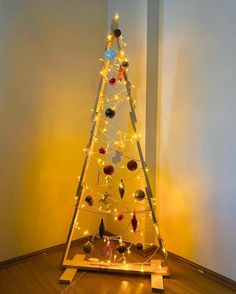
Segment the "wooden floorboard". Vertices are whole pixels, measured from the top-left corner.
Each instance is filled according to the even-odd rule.
[[[63,251],[59,250],[46,254],[42,254],[31,260],[0,270],[0,294],[59,294],[69,285],[60,284],[59,279],[63,271],[60,266]],[[88,294],[92,293],[101,294],[142,294],[151,293],[151,281],[150,277],[116,274],[90,272],[86,272],[77,283],[73,284],[66,294]],[[236,292],[204,277],[184,267],[173,260],[169,260],[168,263],[170,270],[171,277],[164,280],[165,294],[235,294]],[[82,253],[78,247],[74,246],[70,252],[71,256],[76,253]],[[133,260],[142,261],[143,257],[135,254],[131,254]],[[99,246],[96,246],[95,254],[99,254],[100,250]],[[74,280],[78,279],[82,272],[78,272]]]

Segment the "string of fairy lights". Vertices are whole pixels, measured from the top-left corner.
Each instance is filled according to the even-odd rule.
[[[145,191],[142,187],[145,179],[144,172],[144,167],[141,163],[140,157],[133,151],[134,147],[141,138],[140,134],[136,133],[132,127],[132,121],[130,129],[133,131],[127,131],[127,124],[124,130],[117,126],[117,120],[126,110],[129,106],[135,107],[136,102],[127,91],[127,75],[129,63],[122,48],[126,46],[123,40],[120,29],[116,28],[112,34],[108,35],[108,45],[103,58],[99,60],[103,63],[102,69],[100,73],[106,84],[106,90],[99,94],[100,103],[98,109],[90,109],[95,114],[94,123],[98,126],[92,137],[92,146],[83,149],[86,155],[91,159],[91,163],[95,165],[97,172],[97,176],[96,183],[90,183],[87,176],[83,181],[83,190],[79,205],[79,212],[95,214],[101,217],[101,221],[98,227],[98,233],[92,235],[91,240],[87,241],[83,246],[83,250],[85,254],[90,254],[94,248],[93,242],[96,238],[100,238],[104,240],[104,245],[102,248],[102,253],[105,258],[108,258],[107,262],[121,262],[126,263],[126,253],[130,254],[132,246],[135,246],[138,250],[142,250],[145,245],[154,245],[151,243],[144,243],[140,241],[134,245],[133,241],[138,235],[140,240],[146,231],[153,230],[153,226],[146,230],[141,224],[144,220],[147,213],[151,219],[153,216],[156,204],[155,198],[149,198],[148,205],[145,201],[147,197]],[[120,223],[122,231],[117,235],[107,236],[104,220],[104,216],[109,216],[113,220]],[[130,192],[126,189],[130,184],[132,188],[135,184],[137,188],[132,194],[132,199],[130,199]],[[77,217],[74,228],[80,231],[82,231]],[[90,232],[86,230],[81,234],[85,236],[90,236]],[[113,48],[113,40],[117,41],[117,49]],[[154,229],[158,234],[158,227],[154,224]],[[118,245],[115,249],[115,241],[118,241]],[[121,178],[121,174],[125,176],[128,172],[128,176]],[[148,170],[145,166],[145,174]],[[130,88],[135,88],[132,84]],[[131,239],[127,238],[131,235]]]

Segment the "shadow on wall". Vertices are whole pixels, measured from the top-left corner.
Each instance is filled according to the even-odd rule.
[[[205,252],[203,244],[211,240],[209,237],[209,229],[212,235],[217,234],[217,229],[213,225],[207,228],[206,223],[213,223],[214,216],[210,208],[211,199],[206,196],[212,189],[212,178],[210,170],[208,170],[204,163],[199,160],[203,151],[201,144],[202,139],[201,128],[201,112],[199,108],[199,101],[194,98],[202,93],[196,93],[193,97],[192,92],[196,87],[194,77],[194,68],[191,62],[191,58],[183,47],[178,49],[179,51],[175,68],[175,76],[167,76],[167,84],[171,85],[169,89],[160,89],[164,93],[168,93],[168,96],[162,95],[159,102],[161,115],[158,120],[161,124],[159,131],[160,149],[159,162],[160,162],[159,173],[159,190],[161,229],[163,236],[167,243],[167,249],[176,253],[190,259],[194,256],[204,255],[206,259],[212,257],[215,253],[213,247],[211,252]],[[208,206],[209,210],[205,211]]]

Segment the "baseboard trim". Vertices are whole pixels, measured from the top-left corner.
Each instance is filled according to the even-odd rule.
[[[54,252],[61,250],[64,250],[66,245],[67,244],[64,243],[60,244],[43,249],[39,250],[23,255],[9,259],[5,260],[0,262],[0,269],[6,268],[11,266],[19,264],[23,262],[25,262],[38,257],[41,255],[49,253]],[[77,239],[72,241],[72,245],[75,245],[83,240],[83,239],[87,239],[87,237],[82,237],[84,238]]]
[[[169,259],[173,260],[177,262],[183,266],[207,278],[234,290],[236,290],[236,281],[217,273],[202,266],[193,262],[178,255],[172,252],[168,251],[168,253]]]

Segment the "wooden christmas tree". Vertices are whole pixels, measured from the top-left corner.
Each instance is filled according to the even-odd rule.
[[[168,276],[168,268],[161,265],[161,260],[151,258],[157,251],[162,254],[162,259],[167,259],[167,253],[162,240],[155,211],[156,200],[153,195],[148,175],[148,170],[144,158],[140,142],[140,136],[137,132],[136,123],[135,102],[131,94],[132,86],[128,78],[129,63],[123,49],[124,45],[122,33],[118,27],[118,15],[113,18],[112,33],[108,36],[104,56],[102,62],[101,77],[92,117],[92,126],[88,143],[85,149],[85,157],[78,185],[75,208],[66,243],[66,249],[64,253],[62,264],[66,269],[60,279],[61,282],[70,283],[78,269],[87,270],[99,270],[120,273],[124,272],[128,273],[152,275],[152,290],[163,291],[163,276]],[[156,247],[154,254],[142,263],[129,262],[128,256],[134,247],[138,252],[146,248],[144,231],[153,231],[156,237],[155,243]],[[71,259],[67,258],[75,230],[80,229],[80,225],[85,228],[82,236],[87,236],[82,248],[84,254],[77,254]],[[96,232],[90,232],[86,229],[86,224],[82,225],[79,220],[81,212],[89,214],[90,219],[96,215],[99,221]],[[103,258],[89,258],[96,244],[96,239],[102,239],[104,243],[102,250]],[[112,228],[112,221],[116,232],[108,233],[107,227]],[[147,217],[153,223],[148,226],[144,224]]]

